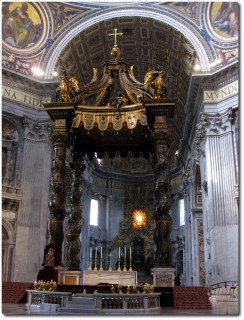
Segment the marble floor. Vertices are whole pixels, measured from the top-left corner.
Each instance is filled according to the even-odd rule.
[[[212,302],[213,310],[181,310],[170,308],[161,308],[160,316],[213,316],[224,315],[235,316],[240,315],[239,305],[238,302]],[[6,316],[22,316],[20,315],[29,316],[38,316],[42,315],[51,316],[60,316],[64,315],[66,316],[70,315],[66,313],[65,314],[41,313],[43,314],[37,313],[31,313],[26,309],[25,304],[2,304],[2,314]],[[158,315],[147,314],[142,315],[153,317],[151,316],[158,316]],[[130,316],[136,316],[137,314],[130,313],[129,317]],[[72,316],[80,316],[80,314],[72,314]],[[95,318],[100,317],[96,316]],[[88,317],[91,318],[91,316]]]

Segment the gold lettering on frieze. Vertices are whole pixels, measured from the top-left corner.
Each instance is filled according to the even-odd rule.
[[[202,102],[218,102],[225,99],[225,98],[238,94],[239,90],[239,85],[238,81],[236,81],[232,83],[217,90],[208,90],[204,91],[204,101]]]
[[[2,97],[13,101],[23,103],[26,105],[36,108],[43,108],[43,104],[52,102],[50,97],[41,97],[41,98],[36,95],[29,93],[28,94],[19,90],[8,87],[3,85],[2,88]]]

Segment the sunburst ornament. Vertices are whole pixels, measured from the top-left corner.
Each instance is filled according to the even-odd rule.
[[[132,223],[133,227],[137,228],[141,228],[141,227],[146,225],[147,217],[145,211],[141,210],[135,209],[132,214],[132,219],[133,219]]]

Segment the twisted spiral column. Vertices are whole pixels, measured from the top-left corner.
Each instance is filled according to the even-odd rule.
[[[72,205],[71,212],[68,218],[68,222],[66,235],[67,241],[67,260],[66,264],[67,264],[69,270],[80,270],[80,254],[81,248],[80,235],[82,228],[82,220],[83,222],[82,213],[82,204],[81,199],[82,201],[83,185],[83,179],[82,175],[86,167],[84,163],[84,157],[75,152],[73,156],[73,163],[71,164],[72,170],[72,192],[71,201]]]
[[[155,265],[169,265],[171,262],[171,244],[170,240],[171,226],[172,222],[169,213],[171,207],[170,203],[169,186],[169,176],[168,155],[170,143],[172,140],[172,134],[168,127],[164,125],[163,130],[156,129],[152,134],[152,138],[154,143],[155,151],[151,162],[155,177],[155,184],[154,188],[155,198],[155,213],[154,217],[156,225],[154,232],[154,241],[156,246],[155,261]]]
[[[66,150],[67,134],[65,126],[55,126],[51,132],[50,136],[53,147],[53,151],[52,170],[49,191],[49,209],[50,213],[49,222],[49,228],[50,242],[55,244],[57,248],[56,258],[55,265],[61,265],[62,255],[62,246],[64,237],[63,230],[63,221],[65,217],[65,166]]]

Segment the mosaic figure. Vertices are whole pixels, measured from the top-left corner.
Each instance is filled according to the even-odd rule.
[[[37,19],[36,24],[29,13],[30,5],[33,13],[35,10],[35,19],[38,15],[36,10],[33,6],[28,4],[27,2],[23,2],[20,7],[14,3],[3,3],[3,13],[2,34],[3,40],[10,45],[17,48],[25,48],[37,42],[40,38],[42,34],[43,27],[39,18]]]

